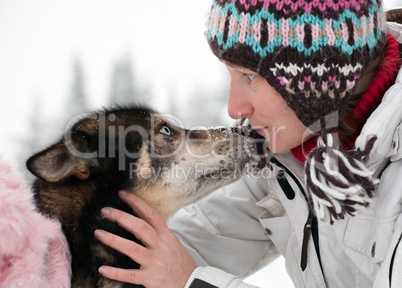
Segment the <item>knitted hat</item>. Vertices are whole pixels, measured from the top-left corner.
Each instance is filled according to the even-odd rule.
[[[220,59],[235,65],[249,69],[258,73],[280,94],[302,123],[316,133],[323,135],[337,127],[339,121],[343,116],[349,100],[362,74],[368,66],[378,55],[386,40],[384,13],[381,6],[381,0],[213,0],[206,34],[213,53]],[[314,193],[309,185],[312,176],[325,186],[333,186],[322,163],[337,161],[341,158],[336,152],[332,160],[322,158],[331,154],[326,150],[334,148],[331,133],[321,139],[320,148],[312,151],[306,164],[307,186],[312,198],[325,193],[326,187],[318,188],[318,192]],[[371,190],[357,206],[353,204],[360,201],[346,192],[344,196],[337,195],[344,202],[327,204],[329,211],[323,214],[321,204],[313,205],[317,213],[321,210],[323,220],[344,218],[345,213],[354,215],[359,206],[366,207],[372,196]],[[351,166],[366,170],[360,162],[366,154],[356,150],[352,159],[346,158]],[[355,187],[356,177],[353,169],[347,169],[353,174],[346,178],[343,184],[336,185]],[[360,187],[352,190],[361,196],[361,190],[368,190]],[[365,170],[364,175],[371,181],[371,174]],[[349,207],[352,200],[353,208]],[[370,189],[375,190],[372,184]]]

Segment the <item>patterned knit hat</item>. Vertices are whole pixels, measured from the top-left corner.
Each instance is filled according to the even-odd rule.
[[[258,73],[280,94],[302,123],[312,131],[324,135],[337,127],[339,119],[343,117],[349,100],[362,74],[368,66],[379,54],[386,41],[385,19],[380,0],[213,0],[206,34],[213,53],[220,59],[235,65],[249,69]],[[328,186],[327,170],[316,167],[323,165],[315,165],[311,169],[311,163],[324,162],[327,153],[328,143],[333,144],[331,133],[322,137],[320,155],[312,151],[306,164],[307,184],[311,174]],[[323,218],[329,220],[343,218],[345,214],[354,214],[360,206],[365,207],[369,201],[366,197],[356,206],[350,195],[346,193],[339,209],[338,203],[327,205],[328,210]],[[359,150],[353,155],[359,159],[348,159],[350,165],[364,170],[364,165],[355,164],[366,155]],[[347,177],[344,186],[354,186]],[[350,176],[352,182],[357,180],[354,171]],[[320,209],[322,214],[323,207],[315,207],[317,214]],[[364,175],[371,179],[371,174],[366,171]],[[322,173],[325,180],[316,173]],[[343,208],[344,204],[353,208]],[[337,155],[336,163],[341,158]],[[322,188],[318,194],[327,188]]]

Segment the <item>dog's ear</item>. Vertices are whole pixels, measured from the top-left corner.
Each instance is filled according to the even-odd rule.
[[[58,143],[43,151],[29,158],[26,164],[29,171],[38,177],[48,182],[58,182],[63,180],[70,176],[74,176],[83,180],[88,179],[90,172],[89,164],[87,159],[78,157],[69,151],[64,143]]]

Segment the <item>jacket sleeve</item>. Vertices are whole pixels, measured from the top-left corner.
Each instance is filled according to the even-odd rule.
[[[402,213],[397,220],[394,232],[390,242],[390,247],[378,273],[377,273],[373,288],[394,287],[402,287],[402,223]]]
[[[216,191],[206,198],[181,210],[168,221],[169,226],[180,239],[200,267],[195,270],[186,287],[249,287],[235,276],[245,276],[254,272],[263,266],[271,262],[280,255],[265,233],[258,218],[266,209],[256,206],[257,202],[266,196],[267,190],[266,179],[246,176],[240,180]],[[198,286],[202,281],[213,284],[211,286]],[[193,284],[194,279],[199,279]]]
[[[384,238],[387,240],[384,244],[385,251],[379,270],[376,275],[373,287],[377,288],[392,287],[402,287],[402,212],[402,198],[401,189],[402,181],[400,177],[394,177],[402,174],[402,152],[399,148],[395,147],[394,157],[400,159],[389,164],[382,174],[378,193],[382,200],[377,202],[376,212],[377,222],[392,224],[391,220],[395,217],[395,223],[390,231],[389,236],[385,233],[376,239],[378,245]],[[402,130],[398,129],[398,137],[394,137],[395,143],[400,143],[402,134]],[[384,230],[380,230],[375,233],[384,232]],[[395,146],[401,147],[399,144]],[[385,216],[390,215],[390,217]]]
[[[235,288],[256,288],[258,287],[243,282],[238,278],[235,277],[235,276],[218,269],[211,267],[197,267],[194,271],[186,284],[185,288],[216,288],[220,287]]]

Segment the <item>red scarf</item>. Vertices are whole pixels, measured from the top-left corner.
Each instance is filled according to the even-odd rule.
[[[365,93],[346,119],[351,126],[357,130],[354,134],[347,136],[341,136],[340,139],[341,145],[344,150],[351,150],[354,146],[355,141],[360,134],[362,128],[371,114],[378,106],[381,102],[382,98],[387,90],[393,85],[401,65],[398,46],[397,42],[392,35],[388,34],[386,51],[382,62],[379,66],[377,73],[371,84]],[[299,146],[291,149],[291,151],[294,157],[304,163],[308,154],[317,146],[317,140],[318,136],[317,136],[310,139]]]

